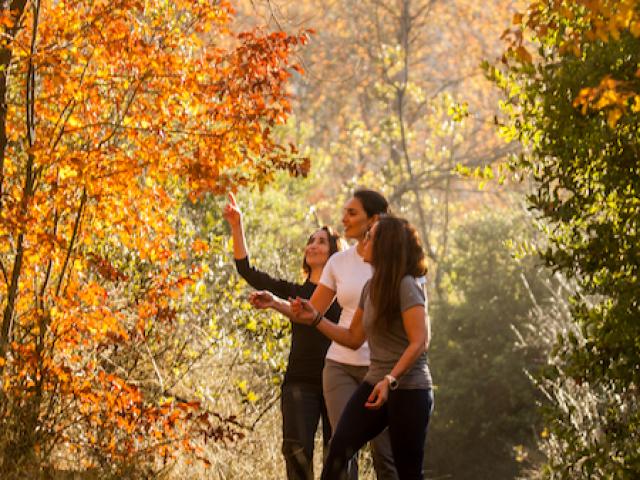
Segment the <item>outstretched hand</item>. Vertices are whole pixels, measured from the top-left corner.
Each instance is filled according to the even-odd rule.
[[[275,300],[273,294],[268,291],[256,291],[251,293],[249,297],[249,301],[254,308],[262,309],[273,308],[275,304]]]
[[[369,409],[376,410],[381,408],[386,402],[388,398],[389,390],[389,385],[387,380],[383,379],[375,385],[364,406]]]
[[[227,205],[223,208],[223,217],[229,224],[232,228],[240,226],[242,221],[242,215],[241,211],[237,205],[235,197],[232,192],[228,192],[228,201]]]
[[[294,299],[289,299],[291,307],[292,316],[291,320],[297,323],[311,325],[316,317],[318,312],[308,300],[297,297]]]

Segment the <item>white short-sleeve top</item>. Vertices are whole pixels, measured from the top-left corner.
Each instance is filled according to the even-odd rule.
[[[355,245],[348,249],[332,255],[325,266],[319,283],[336,292],[337,299],[342,309],[338,325],[345,328],[349,328],[354,314],[358,307],[363,287],[372,275],[372,268],[357,252]],[[369,357],[369,347],[367,341],[356,351],[332,341],[325,358],[341,363],[360,366],[368,366],[370,362]]]

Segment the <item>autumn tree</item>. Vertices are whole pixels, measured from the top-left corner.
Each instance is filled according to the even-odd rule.
[[[514,27],[505,33],[509,45],[502,65],[489,69],[489,74],[508,96],[503,134],[521,141],[527,150],[512,162],[513,169],[530,174],[535,183],[528,202],[546,225],[547,246],[540,252],[548,265],[576,283],[567,321],[555,330],[546,373],[539,381],[547,397],[546,424],[540,443],[548,458],[536,474],[546,478],[636,478],[640,471],[638,390],[640,366],[639,324],[638,239],[640,175],[638,125],[640,110],[640,3],[635,0],[560,1],[532,1],[528,9],[514,17]]]
[[[209,246],[199,238],[183,238],[175,217],[184,191],[193,200],[204,192],[221,192],[234,185],[267,182],[278,168],[303,174],[308,165],[290,148],[281,146],[272,129],[285,122],[291,108],[286,86],[290,73],[289,55],[307,36],[255,31],[236,34],[231,31],[232,7],[227,2],[81,1],[22,0],[1,3],[0,88],[0,291],[2,326],[0,333],[0,446],[3,477],[36,476],[52,467],[96,468],[119,477],[130,459],[145,459],[148,475],[179,446],[192,451],[194,434],[214,439],[235,435],[223,418],[201,410],[198,402],[177,398],[162,382],[150,389],[140,377],[158,370],[151,350],[163,344],[174,359],[181,354],[168,339],[184,305],[186,291],[202,275],[202,257]]]

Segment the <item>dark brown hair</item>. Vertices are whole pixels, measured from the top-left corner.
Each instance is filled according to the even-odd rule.
[[[335,253],[342,249],[342,243],[340,235],[336,232],[330,227],[325,225],[319,229],[326,232],[328,237],[329,245],[329,252],[328,256],[331,257]],[[303,255],[303,261],[302,268],[307,277],[309,277],[311,273],[311,269],[306,260],[306,255]],[[311,235],[310,235],[307,241],[306,246],[310,243],[314,235],[318,230]]]
[[[407,220],[390,215],[381,215],[376,227],[372,241],[372,256],[371,263],[374,269],[369,288],[370,298],[376,312],[375,325],[387,327],[391,319],[400,314],[400,285],[403,278],[407,275],[418,277],[426,275],[427,271],[426,260],[420,239],[416,230]]]
[[[366,189],[359,189],[354,192],[353,197],[358,199],[361,203],[368,217],[370,218],[375,215],[380,214],[387,213],[389,206],[388,202],[382,194],[374,190]]]

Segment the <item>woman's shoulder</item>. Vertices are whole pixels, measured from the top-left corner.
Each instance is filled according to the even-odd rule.
[[[400,289],[406,291],[421,291],[424,295],[424,290],[426,281],[425,277],[415,277],[411,275],[405,275],[402,279],[400,285]]]
[[[353,257],[356,250],[356,245],[348,247],[347,249],[335,253],[329,258],[328,263],[334,264],[338,264],[349,260]]]
[[[426,305],[426,294],[419,278],[407,275],[402,280],[400,286],[400,308],[403,312],[409,308],[416,305]]]
[[[420,285],[425,282],[422,282],[419,280],[425,278],[423,277],[418,277],[420,278],[410,275],[406,275],[401,279],[401,284],[412,285]]]

